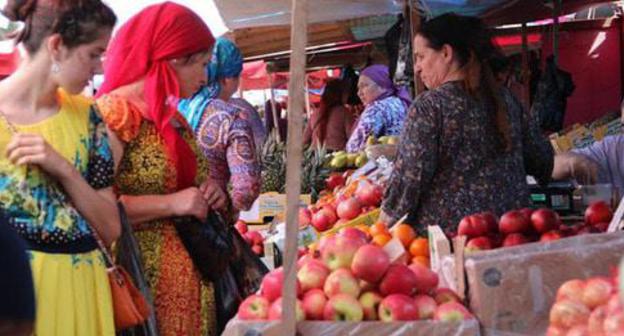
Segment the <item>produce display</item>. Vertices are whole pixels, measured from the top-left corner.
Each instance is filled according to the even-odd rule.
[[[380,246],[374,243],[369,235],[355,228],[344,228],[334,235],[326,236],[321,239],[316,250],[311,250],[299,259],[297,265],[297,320],[356,321],[408,321],[423,320],[452,321],[457,322],[474,318],[455,293],[450,289],[438,287],[438,275],[425,266],[417,263],[408,264],[402,260],[392,261],[390,255]],[[238,318],[242,320],[273,320],[281,317],[281,293],[284,276],[282,267],[265,275],[258,293],[245,299],[238,310]]]
[[[593,277],[586,280],[574,279],[566,282],[558,289],[555,303],[551,306],[549,317],[550,324],[547,331],[547,336],[619,336],[624,335],[624,310],[617,285],[617,277]]]
[[[472,252],[497,248],[514,246],[532,242],[547,242],[567,237],[581,234],[606,232],[613,213],[610,207],[603,201],[592,203],[585,211],[585,222],[570,225],[564,224],[557,213],[547,208],[542,208],[535,210],[526,208],[507,212],[499,218],[489,212],[467,216],[461,220],[458,226],[457,235],[467,236],[466,252]]]
[[[235,224],[235,228],[249,245],[251,246],[252,250],[256,255],[260,256],[264,256],[264,238],[260,232],[256,231],[249,231],[247,223],[244,221],[239,219]]]

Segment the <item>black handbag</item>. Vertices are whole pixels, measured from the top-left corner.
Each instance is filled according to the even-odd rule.
[[[224,273],[234,256],[234,249],[230,231],[232,230],[224,221],[218,213],[210,211],[206,220],[201,221],[193,217],[179,217],[174,219],[176,230],[200,275],[205,281],[214,282]]]
[[[239,306],[243,299],[257,292],[264,276],[269,270],[259,257],[252,251],[250,246],[240,235],[237,230],[229,230],[233,248],[233,255],[229,265],[218,280],[214,282],[215,297],[216,301],[217,325],[219,334],[224,330],[227,323],[236,315]]]

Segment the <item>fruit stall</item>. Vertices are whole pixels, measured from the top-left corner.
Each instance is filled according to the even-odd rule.
[[[361,153],[327,152],[321,147],[304,149],[295,141],[285,144],[271,136],[261,150],[263,199],[280,200],[272,202],[259,201],[253,221],[263,222],[270,216],[270,225],[249,226],[242,220],[235,227],[271,270],[263,279],[257,292],[243,299],[236,317],[229,322],[223,335],[407,335],[542,335],[586,335],[592,329],[595,335],[615,335],[624,329],[614,270],[624,251],[624,234],[618,231],[624,209],[610,199],[594,200],[581,205],[585,216],[560,213],[546,207],[511,210],[500,217],[488,212],[466,216],[459,224],[456,232],[444,232],[438,227],[430,227],[428,232],[417,232],[402,220],[396,223],[382,223],[378,219],[385,184],[392,171],[392,160],[396,152],[397,137],[370,138]],[[303,110],[302,69],[305,64],[304,54],[306,19],[305,0],[294,0],[292,15],[298,24],[293,26],[289,107]],[[302,125],[301,115],[289,114],[289,139],[295,138]],[[553,143],[565,143],[567,138],[553,138]]]

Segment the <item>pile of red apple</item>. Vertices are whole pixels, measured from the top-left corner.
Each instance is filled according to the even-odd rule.
[[[550,209],[544,208],[535,210],[529,209],[513,210],[506,213],[498,220],[495,215],[489,212],[467,216],[460,221],[457,234],[467,236],[466,252],[471,252],[518,245],[537,241],[546,242],[580,234],[605,232],[613,215],[609,206],[604,202],[597,202],[590,205],[585,211],[585,222],[574,225],[563,224],[558,214]]]
[[[322,238],[319,244],[319,253],[302,255],[297,264],[297,293],[296,314],[297,320],[362,321],[410,321],[431,319],[441,321],[453,321],[457,322],[474,318],[451,289],[438,288],[438,276],[428,268],[419,264],[406,265],[402,261],[392,262],[384,249],[367,241],[366,235],[361,231],[354,228],[345,228],[335,235]],[[245,299],[239,308],[238,318],[242,320],[273,320],[281,318],[281,293],[284,276],[283,269],[279,268],[266,275],[262,282],[260,292]]]
[[[546,336],[611,336],[624,335],[624,309],[617,290],[616,279],[609,277],[594,277],[584,281],[576,279],[565,282],[557,291],[556,301],[551,308],[549,318],[550,323]]]
[[[252,250],[255,254],[259,256],[263,256],[264,252],[264,237],[257,231],[249,231],[247,223],[240,219],[235,223],[235,228],[249,245],[251,246]]]
[[[324,232],[336,226],[343,225],[359,216],[375,209],[379,207],[383,196],[383,188],[371,181],[366,179],[360,179],[341,189],[339,187],[336,192],[320,199],[317,203],[306,208],[300,209],[299,218],[300,227],[310,224],[319,232]]]

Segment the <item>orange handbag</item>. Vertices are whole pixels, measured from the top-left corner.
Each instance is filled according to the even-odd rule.
[[[150,308],[145,299],[141,293],[132,282],[128,273],[121,266],[114,266],[108,269],[108,275],[109,279],[113,305],[115,326],[118,331],[131,327],[142,324],[146,321],[150,314]]]
[[[92,226],[93,235],[105,259],[110,286],[113,308],[115,327],[118,331],[142,324],[147,320],[151,313],[150,308],[145,298],[133,283],[131,278],[127,272],[120,266],[116,265],[112,256],[104,244],[96,230]],[[122,221],[127,220],[123,205],[118,202],[119,215]]]

